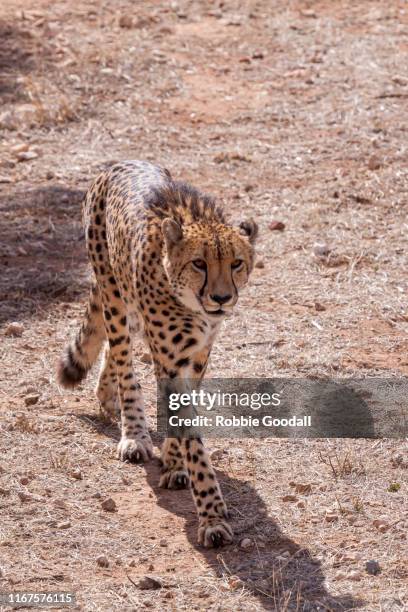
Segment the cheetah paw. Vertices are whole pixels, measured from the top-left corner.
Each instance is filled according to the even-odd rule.
[[[167,468],[161,475],[159,483],[159,487],[163,488],[174,489],[183,489],[188,488],[189,484],[189,477],[187,471],[182,468]]]
[[[232,542],[233,538],[233,533],[232,529],[228,523],[219,517],[208,519],[199,526],[198,531],[198,543],[207,548],[216,548]]]
[[[144,433],[136,438],[122,438],[118,445],[118,456],[120,460],[135,463],[147,462],[153,455],[153,448],[150,436],[148,433]]]

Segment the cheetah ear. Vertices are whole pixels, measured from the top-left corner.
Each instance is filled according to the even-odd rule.
[[[252,218],[248,220],[241,222],[239,226],[240,232],[243,235],[248,237],[250,243],[253,244],[258,236],[258,225]]]
[[[183,232],[181,227],[177,221],[170,218],[165,218],[162,223],[162,232],[166,242],[166,245],[169,247],[173,246],[182,240],[183,236]]]

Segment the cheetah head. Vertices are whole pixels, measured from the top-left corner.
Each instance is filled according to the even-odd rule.
[[[246,284],[254,263],[254,245],[258,230],[256,223],[252,220],[243,222],[237,227],[228,226],[220,222],[204,223],[194,223],[182,226],[174,218],[166,218],[162,223],[162,231],[164,239],[164,253],[163,262],[169,282],[176,297],[191,310],[202,313],[211,318],[220,317],[230,314],[237,301],[239,289]]]

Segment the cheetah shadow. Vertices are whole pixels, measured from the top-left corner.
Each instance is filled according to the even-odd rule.
[[[44,187],[26,190],[14,186],[0,191],[0,325],[9,320],[18,320],[32,315],[60,301],[68,301],[77,300],[88,289],[87,272],[87,261],[81,219],[81,203],[84,193],[81,189],[71,189],[63,185],[51,184]]]
[[[240,480],[219,469],[215,469],[229,512],[231,525],[234,531],[234,544],[221,549],[206,549],[197,544],[197,530],[198,522],[190,491],[171,491],[159,488],[160,466],[154,463],[144,465],[148,483],[154,494],[160,507],[167,511],[185,519],[185,532],[189,542],[202,556],[208,565],[219,578],[223,577],[238,590],[243,586],[258,598],[260,604],[267,610],[300,610],[305,611],[328,610],[347,610],[360,607],[362,602],[354,600],[351,595],[333,597],[324,586],[325,578],[319,561],[315,559],[307,548],[301,546],[282,533],[275,519],[269,516],[265,503],[253,486],[244,480]],[[247,538],[254,543],[249,549],[241,550],[239,542]]]
[[[202,557],[217,577],[222,578],[239,591],[243,586],[258,600],[263,609],[272,611],[291,610],[306,612],[325,611],[344,611],[361,607],[363,602],[354,598],[351,594],[336,596],[330,594],[325,587],[325,577],[319,560],[313,557],[308,548],[301,546],[282,532],[276,520],[268,515],[266,504],[257,491],[249,482],[235,478],[220,469],[215,469],[229,510],[230,520],[235,536],[233,544],[219,549],[206,549],[197,544],[197,518],[191,494],[188,490],[169,490],[159,488],[160,466],[158,459],[133,468],[145,470],[147,482],[159,506],[167,512],[185,520],[185,534],[190,544]],[[93,414],[78,417],[93,425],[98,432],[118,441],[119,435],[116,426],[106,426]],[[152,436],[154,445],[159,449],[162,441],[162,436],[153,431]],[[250,548],[244,550],[238,545],[246,537],[253,542]]]

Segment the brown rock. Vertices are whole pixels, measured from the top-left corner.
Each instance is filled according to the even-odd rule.
[[[131,16],[129,15],[121,15],[121,16],[119,19],[119,27],[127,29],[131,29],[133,26],[133,20]]]
[[[325,517],[325,521],[328,522],[334,522],[338,521],[339,516],[333,513],[326,513]]]
[[[102,502],[101,505],[102,509],[108,512],[115,512],[117,511],[117,507],[115,502],[112,498],[108,498]]]
[[[76,479],[77,480],[82,480],[83,478],[82,472],[78,469],[74,469],[76,470],[72,470],[70,474],[72,478]]]
[[[11,322],[13,323],[9,323],[5,329],[4,333],[6,336],[21,337],[24,331],[24,327],[21,323],[15,322]]]
[[[161,588],[162,587],[162,583],[158,580],[154,578],[147,576],[144,577],[144,578],[139,581],[138,585],[141,590],[156,590]]]
[[[25,405],[28,406],[35,405],[38,401],[40,397],[40,395],[38,394],[31,394],[33,395],[29,395],[24,398]]]
[[[389,524],[384,521],[380,519],[375,519],[372,524],[375,528],[382,533],[385,533],[389,528],[390,527]]]
[[[377,155],[373,155],[369,158],[368,163],[368,168],[372,171],[378,170],[382,165],[382,163],[380,159]]]
[[[219,460],[223,457],[224,453],[224,450],[222,449],[216,449],[218,450],[214,450],[211,454],[211,460],[215,460],[215,461]]]
[[[283,222],[275,220],[273,220],[268,226],[270,230],[275,231],[282,231],[285,229],[285,225]]]
[[[109,567],[109,561],[107,557],[103,555],[101,555],[96,558],[96,562],[99,567],[101,567],[105,568]]]
[[[294,495],[289,494],[284,496],[280,499],[285,502],[297,502],[298,500],[298,498]]]

